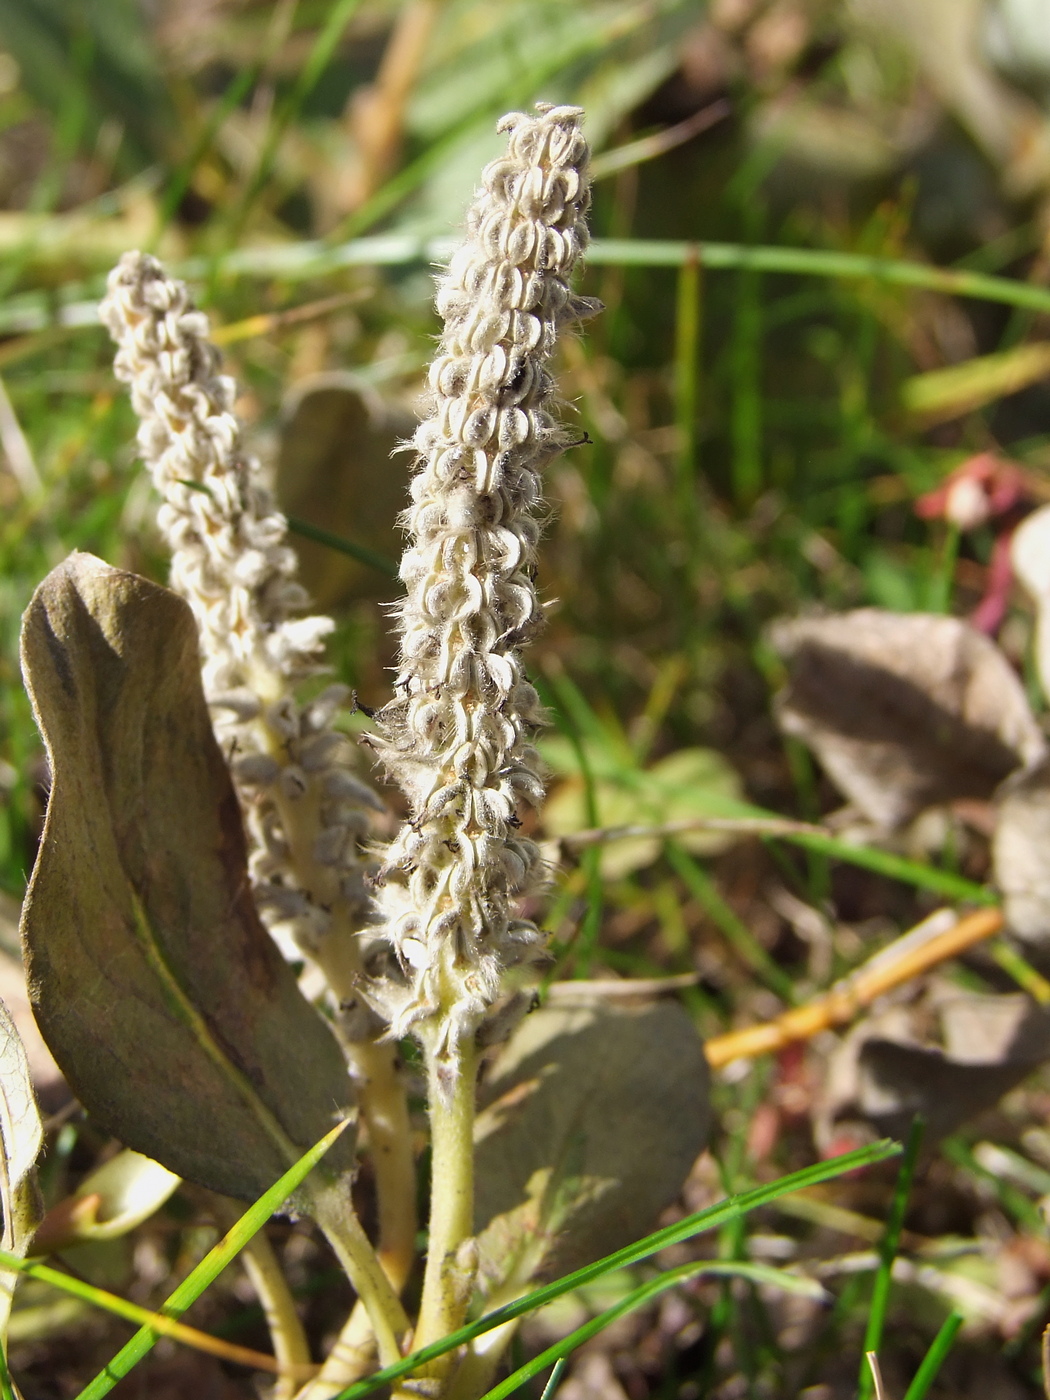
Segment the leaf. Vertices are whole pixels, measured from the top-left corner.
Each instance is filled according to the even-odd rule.
[[[531,1278],[555,1276],[575,1269],[643,1236],[662,1209],[674,1199],[706,1140],[709,1125],[708,1070],[700,1039],[687,1013],[676,1001],[619,1010],[584,1002],[545,1007],[525,1019],[502,1051],[485,1086],[489,1104],[478,1117],[476,1136],[476,1218],[482,1274],[493,1286],[512,1274],[519,1285]]]
[[[1036,604],[1036,624],[1033,651],[1044,697],[1050,700],[1050,505],[1044,505],[1027,516],[1016,529],[1010,544],[1010,559],[1014,573]]]
[[[777,718],[784,731],[805,741],[813,750],[835,784],[868,819],[885,828],[899,827],[925,808],[963,798],[987,799],[1010,772],[1041,757],[1046,746],[1020,681],[993,643],[962,621],[950,617],[863,609],[839,615],[781,622],[772,629],[771,642],[789,666],[789,683],[777,700]]]
[[[54,1253],[76,1242],[116,1239],[128,1233],[154,1214],[174,1193],[181,1179],[159,1163],[129,1149],[124,1149],[90,1173],[79,1185],[74,1194],[61,1200],[49,1209],[34,1236],[34,1254]]]
[[[959,364],[922,373],[905,380],[901,389],[902,404],[907,411],[922,420],[924,427],[944,422],[981,407],[999,398],[1016,392],[1047,377],[1050,372],[1050,342],[1040,341],[984,356],[976,357]]]
[[[46,821],[22,919],[32,1003],[44,1037],[77,1096],[98,1122],[128,1145],[179,1174],[225,1194],[255,1199],[348,1109],[351,1089],[339,1047],[265,931],[251,901],[239,807],[201,693],[196,628],[188,606],[172,592],[77,552],[45,578],[26,611],[22,641],[23,670],[54,775]],[[340,1168],[351,1160],[345,1134],[333,1153]]]
[[[1002,789],[992,841],[992,861],[995,882],[1002,895],[1005,920],[1009,931],[1027,942],[1050,944],[1050,769],[1049,758],[1010,779]]]
[[[31,1008],[22,958],[20,952],[13,956],[0,946],[0,998],[7,1007],[26,1052],[34,1088],[45,1113],[56,1112],[68,1103],[70,1094],[58,1068],[40,1033]],[[20,905],[15,915],[14,932],[17,939]]]
[[[2,1159],[0,1163],[0,1198],[2,1202],[4,1223],[2,1248],[21,1255],[31,1238],[39,1217],[34,1189],[25,1189],[43,1145],[43,1127],[33,1088],[27,1054],[14,1022],[6,1006],[0,1001],[0,1135],[2,1139]]]
[[[599,745],[583,744],[594,778],[594,790],[599,826],[650,825],[704,816],[730,816],[739,814],[742,795],[740,780],[730,764],[714,750],[699,748],[680,749],[644,769],[629,767]],[[551,794],[544,809],[544,824],[550,835],[561,836],[589,828],[585,786],[574,750],[568,741],[554,735],[540,744],[543,756],[557,771],[572,775]],[[601,854],[601,870],[606,879],[616,879],[656,861],[664,843],[658,838],[626,838],[605,844]],[[676,839],[694,854],[711,854],[725,848],[732,838],[720,832],[685,833]]]
[[[866,1020],[853,1030],[832,1057],[819,1137],[826,1149],[845,1121],[860,1119],[872,1132],[905,1136],[916,1113],[923,1114],[929,1142],[945,1136],[994,1104],[1050,1056],[1050,1012],[1022,994],[993,995],[947,991],[943,986],[929,1007],[896,1007]],[[933,1010],[940,1027],[940,1044],[930,1044],[922,1034]]]
[[[407,454],[395,452],[400,442],[411,434],[413,424],[407,414],[386,408],[373,392],[369,397],[351,375],[340,373],[315,374],[300,382],[284,404],[278,462],[278,494],[283,510],[332,533],[344,536],[384,556],[394,552],[396,521],[407,500],[409,459]],[[366,566],[323,545],[297,539],[301,579],[317,606],[325,610],[352,596],[388,596],[392,585]]]

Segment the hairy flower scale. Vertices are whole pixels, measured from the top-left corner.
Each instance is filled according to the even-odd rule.
[[[220,354],[208,338],[208,318],[194,308],[184,284],[169,277],[154,257],[131,251],[112,272],[100,315],[118,345],[115,374],[130,385],[132,404],[140,420],[138,444],[162,500],[157,521],[171,552],[171,585],[191,604],[200,632],[204,686],[219,737],[244,803],[251,843],[251,870],[256,900],[271,929],[314,954],[331,926],[335,907],[353,935],[365,920],[368,901],[357,845],[367,826],[363,808],[382,804],[352,770],[350,742],[332,724],[350,693],[345,686],[333,686],[304,706],[295,697],[295,684],[318,671],[322,642],[334,625],[327,617],[298,617],[309,600],[295,579],[296,555],[286,543],[286,523],[267,490],[259,463],[243,451],[239,424],[232,411],[235,383],[219,372]]]
[[[429,376],[433,410],[413,439],[420,458],[404,520],[411,538],[400,568],[407,593],[400,607],[402,639],[396,699],[381,712],[378,744],[386,766],[409,797],[411,816],[386,852],[378,896],[382,924],[406,972],[406,986],[377,990],[399,1034],[412,1027],[454,1071],[458,1046],[480,1023],[505,986],[505,971],[542,955],[542,937],[533,924],[515,915],[516,901],[543,885],[539,848],[518,834],[518,803],[534,804],[543,796],[537,758],[528,737],[541,718],[536,692],[524,675],[519,652],[541,620],[534,582],[542,467],[566,445],[567,435],[550,413],[554,384],[546,368],[559,326],[593,312],[595,305],[571,293],[569,279],[587,240],[586,146],[579,108],[543,106],[534,115],[510,114],[498,126],[509,135],[508,153],[488,166],[467,222],[467,239],[439,283],[437,305],[445,330]]]

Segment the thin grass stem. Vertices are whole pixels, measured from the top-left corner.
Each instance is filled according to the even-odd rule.
[[[716,1276],[739,1277],[813,1296],[813,1283],[765,1265],[736,1262],[693,1261],[651,1279],[634,1289],[616,1304],[602,1312],[528,1362],[486,1393],[482,1400],[505,1400],[529,1380],[550,1365],[566,1358],[580,1346],[619,1318],[633,1312],[672,1287],[702,1274]]]
[[[868,1400],[873,1395],[876,1374],[868,1364],[867,1353],[877,1353],[881,1345],[887,1313],[894,1263],[899,1247],[904,1218],[916,1169],[924,1125],[921,1116],[917,1115],[913,1120],[888,1214],[885,1232],[879,1247],[880,1263],[876,1274],[863,1345],[865,1356],[861,1364],[858,1382],[858,1400]]]
[[[254,1203],[166,1300],[161,1309],[166,1317],[177,1319],[196,1301],[268,1220],[300,1186],[347,1125],[342,1123],[306,1153],[265,1193]],[[76,1400],[101,1400],[154,1346],[160,1334],[153,1326],[141,1328],[94,1379],[80,1393]]]
[[[889,1140],[883,1140],[812,1166],[719,1203],[654,1232],[647,1237],[495,1310],[427,1347],[420,1348],[396,1364],[387,1367],[341,1392],[337,1400],[356,1400],[488,1332],[530,1312],[609,1273],[639,1263],[666,1248],[707,1232],[795,1191],[802,1190],[900,1154],[900,1145]]]
[[[297,115],[329,64],[347,24],[361,4],[363,0],[335,0],[287,99],[280,105],[271,122],[251,176],[231,217],[228,238],[229,246],[236,243],[255,200],[268,180],[278,148],[285,132]]]
[[[695,525],[696,509],[695,477],[698,471],[698,417],[702,322],[700,265],[695,257],[684,262],[679,272],[677,290],[674,374],[675,418],[677,433],[676,456],[676,496],[683,519],[691,531]]]
[[[763,981],[769,988],[790,1005],[796,1001],[793,980],[780,968],[747,927],[721,896],[707,873],[676,841],[668,840],[665,850],[669,863],[738,955]]]
[[[951,1312],[937,1333],[904,1396],[904,1400],[924,1400],[952,1346],[964,1320],[963,1315],[957,1312]]]

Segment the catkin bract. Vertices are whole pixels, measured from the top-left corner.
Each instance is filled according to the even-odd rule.
[[[488,166],[467,220],[467,238],[438,284],[437,307],[445,323],[439,351],[430,371],[431,413],[413,438],[418,460],[404,522],[410,539],[400,567],[407,594],[400,606],[401,652],[395,699],[381,711],[377,744],[387,769],[409,798],[410,816],[385,854],[378,890],[380,925],[396,951],[406,979],[372,989],[398,1035],[413,1028],[453,1080],[462,1039],[473,1034],[507,985],[507,973],[542,956],[543,940],[535,925],[515,913],[519,900],[541,888],[544,877],[538,846],[520,834],[519,805],[538,803],[543,791],[531,733],[542,720],[536,692],[524,674],[520,653],[542,618],[534,581],[543,467],[567,444],[567,434],[552,415],[553,382],[546,368],[559,327],[596,309],[570,290],[570,275],[586,244],[587,152],[579,108],[540,107],[536,116],[510,114],[498,126],[509,135],[507,153]]]
[[[364,808],[382,804],[352,770],[350,742],[332,724],[350,693],[345,686],[331,686],[305,706],[296,701],[296,684],[318,671],[323,641],[334,625],[327,617],[301,615],[308,601],[295,577],[297,558],[286,542],[286,523],[265,485],[260,464],[244,451],[234,410],[235,382],[220,373],[220,354],[208,338],[208,318],[194,308],[184,284],[168,276],[154,257],[131,251],[112,272],[99,315],[117,343],[115,374],[130,385],[132,404],[140,420],[138,446],[162,499],[157,522],[171,552],[171,584],[191,605],[200,634],[204,686],[217,733],[242,798],[250,837],[253,892],[263,917],[282,942],[315,953],[332,926],[333,910],[352,933],[367,919],[368,899],[357,842],[367,829]]]

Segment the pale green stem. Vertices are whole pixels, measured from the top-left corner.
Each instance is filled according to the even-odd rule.
[[[397,1063],[397,1046],[387,1043],[344,1041],[344,1047],[354,1075],[362,1119],[365,1127],[375,1179],[378,1221],[377,1255],[395,1290],[401,1292],[414,1264],[417,1223],[415,1165],[406,1090]],[[359,995],[356,980],[361,970],[356,938],[347,930],[332,928],[315,958],[337,1000],[343,1001]]]
[[[337,1256],[369,1317],[374,1330],[381,1364],[391,1365],[402,1357],[399,1338],[409,1330],[409,1320],[393,1287],[382,1268],[344,1190],[334,1185],[313,1195],[310,1201],[310,1209]]]
[[[415,1167],[406,1092],[397,1068],[397,1046],[383,1043],[343,1042],[358,1087],[360,1108],[370,1147],[375,1176],[379,1222],[378,1255],[396,1291],[404,1286],[415,1259],[416,1211]],[[313,857],[314,842],[321,829],[321,794],[313,782],[306,793],[295,801],[278,794],[275,799],[297,878],[321,906],[332,908],[332,924],[314,957],[338,1003],[358,997],[358,980],[363,972],[359,939],[346,909],[341,905],[337,880],[331,868],[319,864]],[[284,756],[280,736],[265,723],[261,728],[268,752],[280,762]]]
[[[476,1400],[491,1388],[501,1360],[521,1322],[520,1318],[514,1318],[474,1339],[465,1349],[464,1355],[447,1388],[444,1400]],[[491,1312],[517,1301],[534,1287],[534,1278],[545,1254],[545,1243],[537,1240],[532,1248],[526,1248],[518,1254],[507,1276],[502,1283],[487,1293],[483,1300],[484,1312]]]
[[[428,1246],[419,1319],[413,1340],[414,1349],[438,1341],[463,1323],[469,1299],[471,1282],[457,1266],[457,1250],[473,1233],[473,1188],[475,1093],[478,1054],[471,1043],[462,1048],[451,1093],[441,1082],[436,1054],[427,1048],[429,1107],[431,1130],[431,1197]],[[444,1376],[453,1362],[449,1355],[431,1364],[425,1374]]]
[[[366,1126],[377,1195],[378,1233],[377,1253],[383,1269],[398,1293],[404,1287],[415,1261],[417,1221],[415,1165],[406,1091],[398,1069],[396,1046],[386,1043],[355,1043],[348,1050],[355,1067],[362,1118]]]
[[[272,1393],[272,1400],[292,1400],[300,1383],[293,1378],[297,1368],[311,1364],[309,1345],[288,1284],[272,1246],[261,1230],[251,1239],[242,1252],[241,1258],[246,1272],[263,1308],[277,1361],[293,1373],[279,1376]]]
[[[520,1319],[515,1318],[487,1332],[470,1344],[445,1393],[444,1400],[477,1400],[491,1388],[501,1360],[520,1324]]]
[[[295,1400],[331,1400],[349,1385],[363,1377],[374,1369],[375,1353],[375,1337],[368,1314],[359,1300],[354,1307],[336,1342],[327,1356],[319,1374],[302,1388]]]

